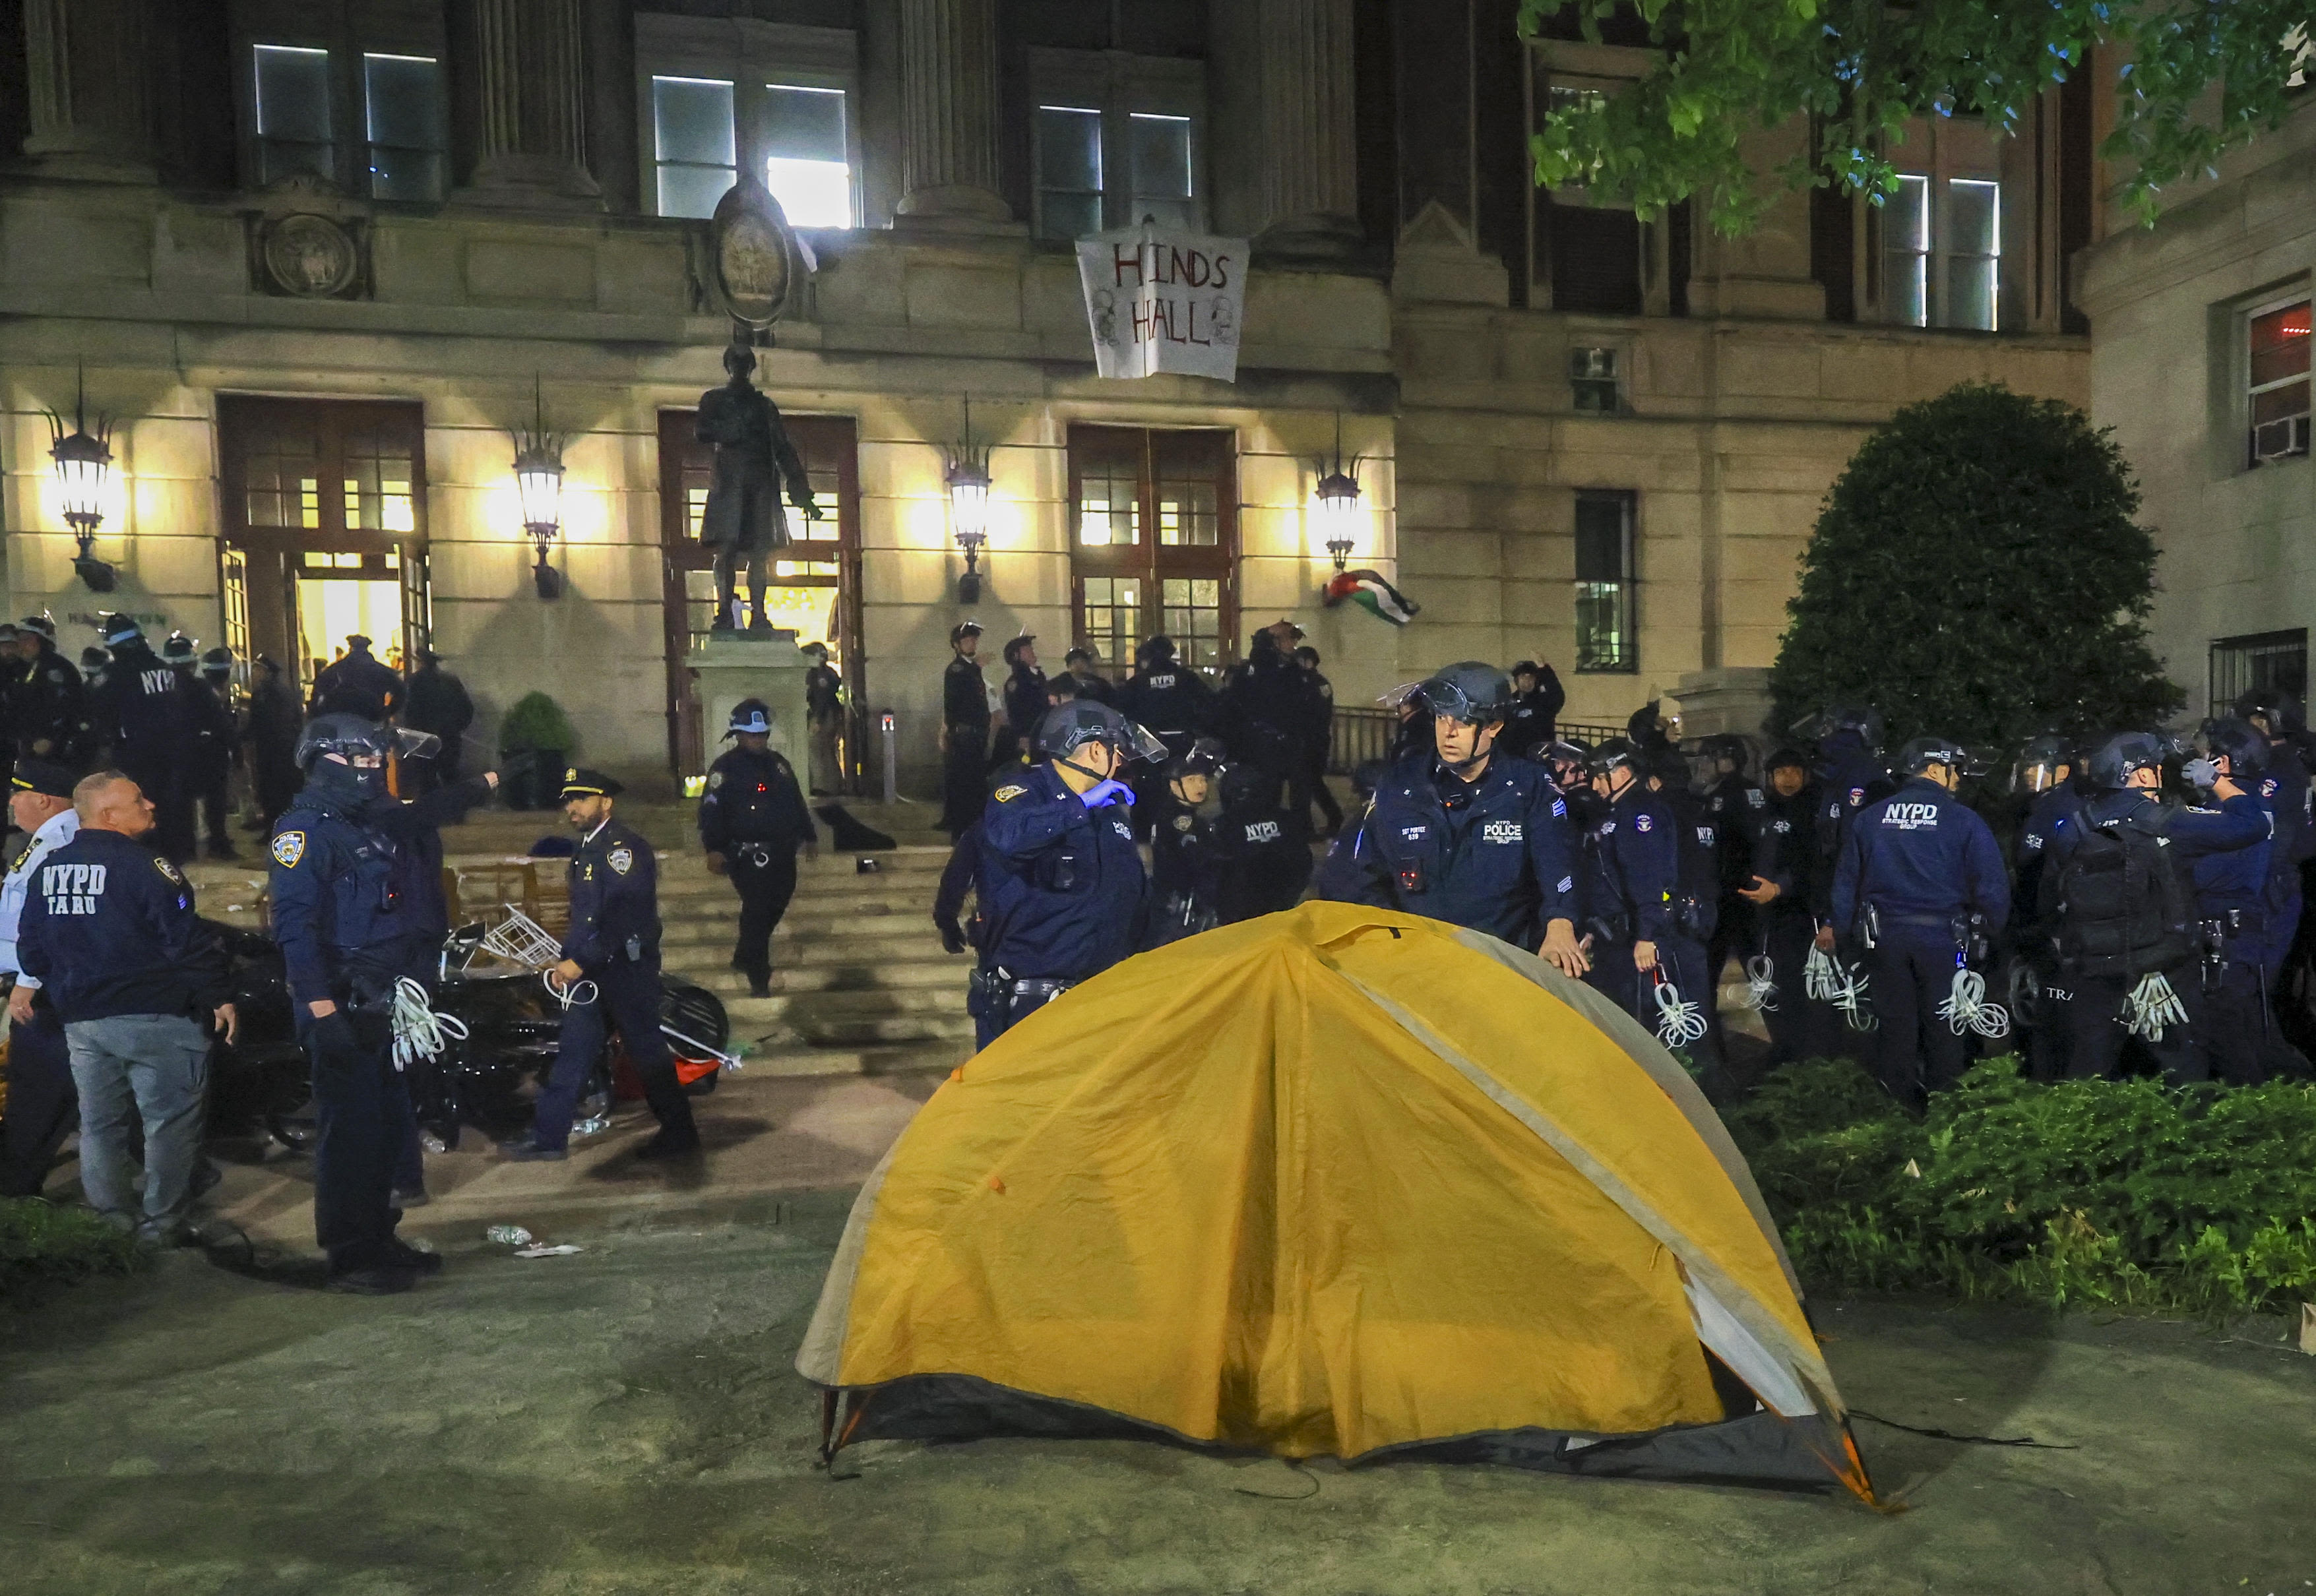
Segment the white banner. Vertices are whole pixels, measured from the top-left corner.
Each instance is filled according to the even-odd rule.
[[[1243,317],[1248,241],[1188,233],[1145,224],[1079,239],[1076,247],[1100,377],[1142,377],[1162,372],[1202,376],[1234,383]]]

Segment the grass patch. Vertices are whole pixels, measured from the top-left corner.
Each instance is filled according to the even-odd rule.
[[[2007,1057],[1981,1063],[1953,1090],[1934,1095],[1924,1122],[1902,1113],[1855,1063],[1821,1060],[1781,1068],[1724,1121],[1747,1157],[1804,1281],[1830,1289],[1937,1289],[1973,1300],[2004,1300],[2052,1308],[2092,1304],[2190,1311],[2216,1317],[2289,1308],[2316,1294],[2316,1086],[2284,1082],[2252,1088],[2175,1087],[2147,1079],[2034,1083]]]
[[[0,1199],[0,1300],[24,1299],[42,1286],[76,1281],[95,1274],[119,1274],[144,1265],[148,1255],[130,1236],[109,1225],[90,1210],[58,1207],[36,1198]]]

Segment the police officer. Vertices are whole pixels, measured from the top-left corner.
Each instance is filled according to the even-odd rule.
[[[1064,657],[1065,675],[1073,682],[1074,696],[1103,704],[1114,704],[1117,691],[1111,683],[1100,674],[1099,661],[1091,650],[1079,645],[1069,650]]]
[[[10,732],[19,755],[58,762],[68,759],[85,716],[85,685],[77,671],[57,652],[55,625],[46,615],[25,617],[19,625],[15,642],[20,674],[10,686],[5,707]]]
[[[1221,777],[1222,811],[1211,826],[1219,923],[1226,925],[1290,909],[1298,901],[1314,872],[1310,833],[1305,814],[1281,805],[1278,791],[1261,773],[1231,767]]]
[[[138,625],[128,616],[116,615],[107,621],[103,637],[112,657],[105,680],[90,706],[91,738],[156,806],[156,847],[174,862],[183,864],[194,852],[192,791],[189,777],[197,732],[208,713],[203,688],[189,671],[180,670],[156,656]]]
[[[815,796],[835,794],[843,785],[838,742],[843,722],[844,689],[842,675],[830,664],[828,645],[816,642],[806,645],[801,652],[810,662],[805,673],[806,712],[810,746],[808,771],[810,793]]]
[[[296,756],[303,717],[295,694],[284,679],[280,664],[269,655],[260,654],[255,661],[255,673],[242,732],[249,752],[254,797],[267,835],[301,787],[304,777]]]
[[[794,770],[783,756],[771,749],[771,712],[763,700],[750,698],[734,706],[726,735],[737,742],[711,766],[697,815],[701,845],[709,872],[729,875],[743,904],[732,967],[746,976],[752,997],[770,997],[770,940],[797,889],[797,850],[816,857],[819,839]]]
[[[393,1234],[400,1214],[393,1201],[395,1164],[405,1143],[412,1113],[410,1095],[393,1060],[396,995],[404,978],[423,984],[435,968],[440,942],[410,884],[395,829],[407,823],[387,785],[387,758],[396,744],[392,734],[360,715],[319,715],[304,730],[297,750],[306,784],[281,817],[270,842],[272,932],[282,953],[299,1039],[309,1057],[318,1131],[315,1152],[315,1221],[334,1289],[363,1294],[398,1292],[441,1267],[439,1257],[406,1246]]]
[[[1292,784],[1300,798],[1305,777],[1305,742],[1313,718],[1311,702],[1316,692],[1283,647],[1279,628],[1289,624],[1282,622],[1254,633],[1249,657],[1233,676],[1227,693],[1227,740],[1234,766],[1258,773],[1284,788]]]
[[[571,918],[558,963],[548,971],[552,986],[567,998],[555,1064],[537,1104],[530,1136],[505,1149],[518,1162],[564,1158],[577,1101],[602,1060],[610,1029],[618,1030],[660,1129],[636,1150],[637,1158],[655,1161],[697,1153],[700,1143],[688,1098],[681,1086],[660,1022],[664,999],[655,854],[644,836],[614,818],[613,809],[621,784],[600,772],[576,767],[566,770],[562,794],[567,820],[582,838],[569,865]]]
[[[1510,673],[1515,695],[1501,744],[1501,752],[1512,757],[1537,758],[1538,750],[1554,741],[1557,716],[1565,702],[1564,692],[1550,667],[1528,659],[1516,663]]]
[[[1583,904],[1591,984],[1662,1039],[1668,1013],[1656,998],[1657,986],[1669,982],[1697,1015],[1706,1000],[1700,949],[1686,968],[1679,955],[1697,938],[1679,935],[1674,913],[1680,885],[1680,822],[1648,779],[1648,755],[1629,739],[1608,739],[1595,749],[1589,766],[1596,802],[1584,842]],[[1667,1045],[1694,1045],[1694,1038],[1675,1034]]]
[[[1746,767],[1752,751],[1743,736],[1723,732],[1704,738],[1699,750],[1711,773],[1700,803],[1715,836],[1716,900],[1715,928],[1706,949],[1706,962],[1715,984],[1733,954],[1741,961],[1762,948],[1762,923],[1753,899],[1745,895],[1768,878],[1774,867],[1775,843],[1766,828],[1767,795],[1748,778]],[[1717,1006],[1708,1006],[1707,1015],[1718,1027]]]
[[[0,974],[10,978],[6,1112],[0,1119],[0,1198],[39,1196],[57,1150],[76,1122],[77,1099],[63,1025],[37,979],[22,975],[16,944],[26,897],[40,863],[76,836],[80,822],[71,802],[76,778],[62,767],[45,759],[20,759],[10,778],[9,818],[25,839],[8,862],[4,882],[0,882]]]
[[[2073,1028],[2071,988],[2060,976],[2052,935],[2052,905],[2045,901],[2044,877],[2058,836],[2080,824],[2085,802],[2074,776],[2076,756],[2071,740],[2060,733],[2041,733],[2026,740],[2013,766],[2013,794],[2026,800],[2013,856],[2015,888],[2009,931],[2013,974],[2006,988],[2013,1025],[2022,1032],[2029,1074],[2044,1081],[2064,1078]]]
[[[2196,917],[2194,864],[2205,856],[2255,849],[2272,838],[2274,820],[2267,805],[2214,767],[2204,774],[2218,809],[2189,810],[2162,798],[2163,764],[2173,749],[2169,740],[2142,732],[2107,737],[2089,757],[2086,772],[2094,792],[2076,825],[2058,829],[2050,846],[2042,892],[2053,909],[2060,972],[2071,992],[2071,1078],[2113,1076],[2128,1034],[2138,1034],[2174,1079],[2197,1079],[2211,1060],[2196,1037],[2203,995],[2196,969],[2203,938]],[[2214,902],[2224,905],[2227,896],[2215,881]]]
[[[1037,727],[1033,748],[1042,761],[995,791],[982,821],[976,889],[984,922],[983,962],[971,1002],[982,1046],[1060,993],[1116,964],[1133,950],[1140,933],[1146,876],[1126,815],[1135,795],[1122,777],[1130,762],[1162,760],[1166,751],[1153,735],[1105,705],[1078,701],[1051,708]]]
[[[409,677],[398,718],[400,724],[439,739],[440,751],[430,762],[432,778],[446,785],[459,780],[465,737],[476,716],[471,699],[460,678],[442,668],[441,656],[429,646],[417,651],[418,669]]]
[[[1216,740],[1200,737],[1187,752],[1167,762],[1163,787],[1148,800],[1152,854],[1151,912],[1145,945],[1154,946],[1211,928],[1220,918],[1216,851],[1212,824],[1203,813],[1215,779],[1224,768],[1224,747]]]
[[[1213,694],[1196,670],[1180,662],[1172,638],[1162,634],[1147,638],[1136,651],[1136,668],[1118,695],[1117,706],[1127,719],[1151,731],[1174,756],[1187,752],[1196,738],[1212,730],[1214,719]]]
[[[206,826],[209,857],[214,861],[237,859],[228,828],[231,769],[238,752],[236,719],[233,704],[232,656],[228,649],[216,648],[202,655],[199,680],[200,714],[194,729],[192,763],[188,780],[200,820]]]
[[[1878,1020],[1875,1071],[1884,1090],[1904,1105],[1919,1105],[1925,1093],[1952,1086],[1964,1073],[1969,1043],[1952,1021],[1936,1011],[1957,995],[1957,976],[1980,937],[1989,937],[2008,918],[2010,892],[1997,843],[1983,820],[1953,796],[1963,772],[1964,751],[1951,739],[1929,735],[1912,740],[1901,749],[1897,770],[1904,778],[1895,794],[1856,811],[1836,868],[1832,905],[1835,927],[1867,952],[1871,997]]]
[[[1002,652],[1008,672],[1002,692],[1006,723],[998,734],[996,761],[1002,764],[1020,757],[1029,746],[1029,740],[1048,706],[1046,676],[1038,664],[1033,634],[1020,634],[1008,641]]]
[[[1303,789],[1309,801],[1317,804],[1325,821],[1319,836],[1331,838],[1341,833],[1343,823],[1342,812],[1325,780],[1331,758],[1335,706],[1332,684],[1320,669],[1322,659],[1316,648],[1299,644],[1293,652],[1294,660],[1306,676],[1311,690],[1305,705],[1309,719],[1305,731]],[[1307,821],[1307,808],[1300,811]]]
[[[1813,908],[1822,899],[1818,880],[1822,866],[1816,846],[1817,793],[1811,783],[1807,759],[1798,749],[1784,748],[1774,752],[1764,767],[1768,784],[1757,829],[1768,850],[1768,867],[1738,894],[1754,911],[1775,991],[1761,1012],[1771,1040],[1770,1065],[1826,1055],[1832,1046],[1834,1015],[1829,1005],[1808,995],[1806,971],[1818,923]]]
[[[2316,808],[2312,808],[2307,731],[2303,708],[2295,696],[2273,688],[2252,690],[2239,697],[2234,714],[2267,736],[2269,746],[2265,767],[2258,776],[2257,791],[2274,813],[2276,829],[2269,862],[2273,961],[2265,974],[2270,993],[2282,990],[2286,964],[2305,964],[2316,957],[2316,927],[2302,924],[2310,863],[2316,858]]]
[[[988,767],[991,718],[985,683],[975,656],[982,627],[969,618],[953,628],[949,637],[954,654],[943,677],[943,716],[940,741],[944,761],[944,810],[939,825],[955,839],[979,819],[985,798],[984,777]]]
[[[2243,848],[2196,856],[2191,864],[2197,917],[2204,938],[2200,1012],[2190,1039],[2197,1057],[2189,1073],[2196,1078],[2221,1078],[2231,1085],[2255,1085],[2268,1077],[2273,1061],[2290,1067],[2298,1053],[2278,1035],[2268,1013],[2269,970],[2287,939],[2274,910],[2273,836]],[[2272,749],[2268,737],[2238,718],[2206,721],[2200,736],[2205,757],[2187,765],[2187,780],[2211,797],[2185,811],[2191,816],[2224,812],[2238,793],[2274,812],[2259,791]]]
[[[1353,846],[1349,891],[1328,882],[1346,898],[1480,929],[1541,955],[1572,978],[1583,975],[1589,962],[1577,940],[1575,840],[1570,830],[1565,802],[1544,769],[1532,762],[1496,758],[1493,747],[1511,696],[1504,673],[1483,662],[1467,661],[1448,666],[1421,685],[1412,698],[1429,723],[1436,753],[1416,752],[1392,767],[1378,788]]]
[[[1713,800],[1690,789],[1688,759],[1677,747],[1669,746],[1648,758],[1648,782],[1652,793],[1674,822],[1679,864],[1670,929],[1659,950],[1659,966],[1680,1001],[1695,1005],[1694,1019],[1704,1023],[1703,1036],[1680,1035],[1676,1041],[1696,1066],[1707,1091],[1718,1100],[1726,1093],[1725,1052],[1717,1002],[1721,978],[1731,946],[1722,939],[1721,907],[1725,898],[1723,860],[1732,849]],[[1748,882],[1759,880],[1755,834],[1747,825],[1740,855]],[[1647,1023],[1664,1025],[1661,1008]],[[1654,989],[1642,995],[1656,1008]],[[1742,824],[1750,817],[1740,810],[1734,816]]]
[[[404,687],[401,675],[373,657],[371,638],[356,633],[346,637],[347,653],[317,673],[313,691],[312,712],[316,714],[345,713],[373,721],[384,721],[401,706]]]
[[[23,973],[37,981],[63,1025],[79,1099],[81,1183],[87,1201],[102,1216],[150,1242],[171,1246],[190,1232],[190,1206],[203,1185],[201,1148],[209,1042],[204,1020],[229,1044],[237,1025],[226,960],[195,910],[192,891],[176,866],[139,841],[153,827],[153,807],[128,779],[110,770],[85,779],[74,789],[80,831],[42,860],[27,895],[16,945]],[[145,1175],[141,1205],[129,1171],[131,1125],[141,1120]]]

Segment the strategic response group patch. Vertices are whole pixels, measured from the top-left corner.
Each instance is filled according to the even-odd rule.
[[[294,868],[301,859],[306,847],[306,835],[301,831],[286,831],[277,835],[272,841],[271,850],[273,857],[283,868]]]

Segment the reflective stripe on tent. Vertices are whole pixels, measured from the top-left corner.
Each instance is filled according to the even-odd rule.
[[[1593,1472],[1865,1484],[1781,1247],[1743,1162],[1677,1060],[1587,987],[1485,935],[1393,911],[1316,902],[1136,957],[1028,1017],[934,1094],[860,1192],[797,1363],[805,1377],[853,1399],[846,1435],[1145,1432],[1286,1456],[1430,1453]]]

